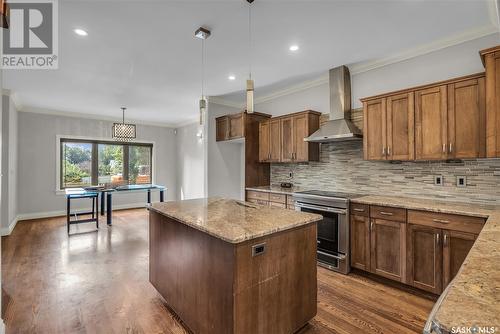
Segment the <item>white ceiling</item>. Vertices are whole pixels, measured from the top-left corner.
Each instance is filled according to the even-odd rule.
[[[210,1],[77,1],[59,0],[59,70],[4,70],[4,87],[12,91],[22,110],[45,109],[104,117],[120,117],[120,106],[128,106],[128,118],[152,122],[179,124],[196,118],[198,101],[200,94],[200,60],[201,42],[192,35],[199,26],[209,27],[213,34],[206,42],[206,95],[213,96],[230,94],[243,89],[248,70],[247,41],[247,5],[243,0]],[[312,1],[256,0],[253,5],[254,49],[251,57],[257,97],[285,84],[294,84],[317,75],[334,66],[357,63],[381,58],[416,47],[469,32],[482,31],[497,24],[493,0],[460,0]],[[72,30],[77,27],[84,28],[90,34],[86,37],[76,36]],[[292,44],[299,44],[300,50],[293,55],[287,48]],[[227,80],[229,73],[237,76],[235,81]]]

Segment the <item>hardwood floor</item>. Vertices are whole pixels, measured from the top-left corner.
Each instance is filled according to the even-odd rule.
[[[10,236],[2,238],[2,281],[5,292],[10,298],[3,298],[7,333],[188,333],[178,319],[173,315],[148,281],[148,212],[142,209],[115,212],[113,218],[114,225],[109,228],[103,223],[97,233],[93,224],[72,226],[72,231],[80,233],[67,237],[64,217],[20,222]],[[377,282],[357,274],[343,275],[319,268],[318,273],[318,314],[299,334],[354,333],[421,333],[425,321],[434,301]]]

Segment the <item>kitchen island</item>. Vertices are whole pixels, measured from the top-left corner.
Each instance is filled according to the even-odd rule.
[[[150,208],[150,281],[164,298],[169,306],[194,333],[294,333],[315,316],[317,308],[316,247],[317,222],[322,216],[221,198],[210,198],[164,203],[155,203]]]

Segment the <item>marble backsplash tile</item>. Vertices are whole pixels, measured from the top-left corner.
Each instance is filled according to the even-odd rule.
[[[271,183],[291,182],[295,185],[311,189],[333,190],[369,194],[393,196],[402,196],[453,201],[484,203],[500,205],[500,159],[465,160],[458,162],[408,162],[396,163],[363,161],[362,141],[327,143],[321,145],[320,162],[313,162],[301,164],[271,164]],[[467,187],[456,187],[456,176],[467,176]],[[442,175],[445,183],[441,186],[434,185],[434,175]]]

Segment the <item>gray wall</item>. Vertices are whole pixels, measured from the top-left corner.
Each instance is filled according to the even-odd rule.
[[[178,199],[182,200],[187,199],[199,198],[204,197],[205,175],[205,165],[204,142],[205,138],[197,136],[202,133],[204,128],[197,123],[193,123],[176,129],[177,133],[177,167]]]
[[[47,216],[64,212],[65,206],[65,199],[63,195],[56,192],[56,164],[58,160],[56,156],[56,135],[81,136],[99,138],[111,138],[111,132],[112,122],[106,121],[23,112],[19,112],[18,116],[19,130],[18,156],[19,160],[18,181],[18,213],[20,218]],[[155,183],[168,186],[167,200],[175,200],[177,196],[176,171],[176,137],[173,129],[169,128],[141,125],[137,125],[137,141],[155,141],[154,166],[156,176]],[[115,208],[132,206],[145,204],[145,194],[120,194],[114,196]],[[152,198],[158,200],[158,193]]]
[[[493,34],[485,37],[449,47],[404,61],[392,64],[361,73],[352,75],[351,79],[352,101],[352,108],[362,107],[360,98],[371,96],[378,94],[452,78],[484,71],[478,51],[493,46],[498,45],[500,41],[500,34]],[[256,105],[256,110],[273,115],[280,115],[310,109],[325,113],[329,113],[329,88],[326,82],[315,87],[276,98]]]
[[[209,102],[207,113],[208,116],[206,136],[207,144],[207,190],[208,196],[220,196],[229,198],[242,199],[244,196],[244,165],[243,161],[244,149],[243,143],[221,142],[216,142],[215,137],[216,125],[215,118],[219,116],[238,112],[242,110],[234,108],[216,104]]]
[[[1,231],[3,235],[8,234],[11,228],[15,226],[17,214],[17,172],[18,168],[17,157],[18,122],[17,111],[11,98],[7,93],[2,98],[2,166],[1,170],[3,181],[1,187],[2,194],[1,209]]]

